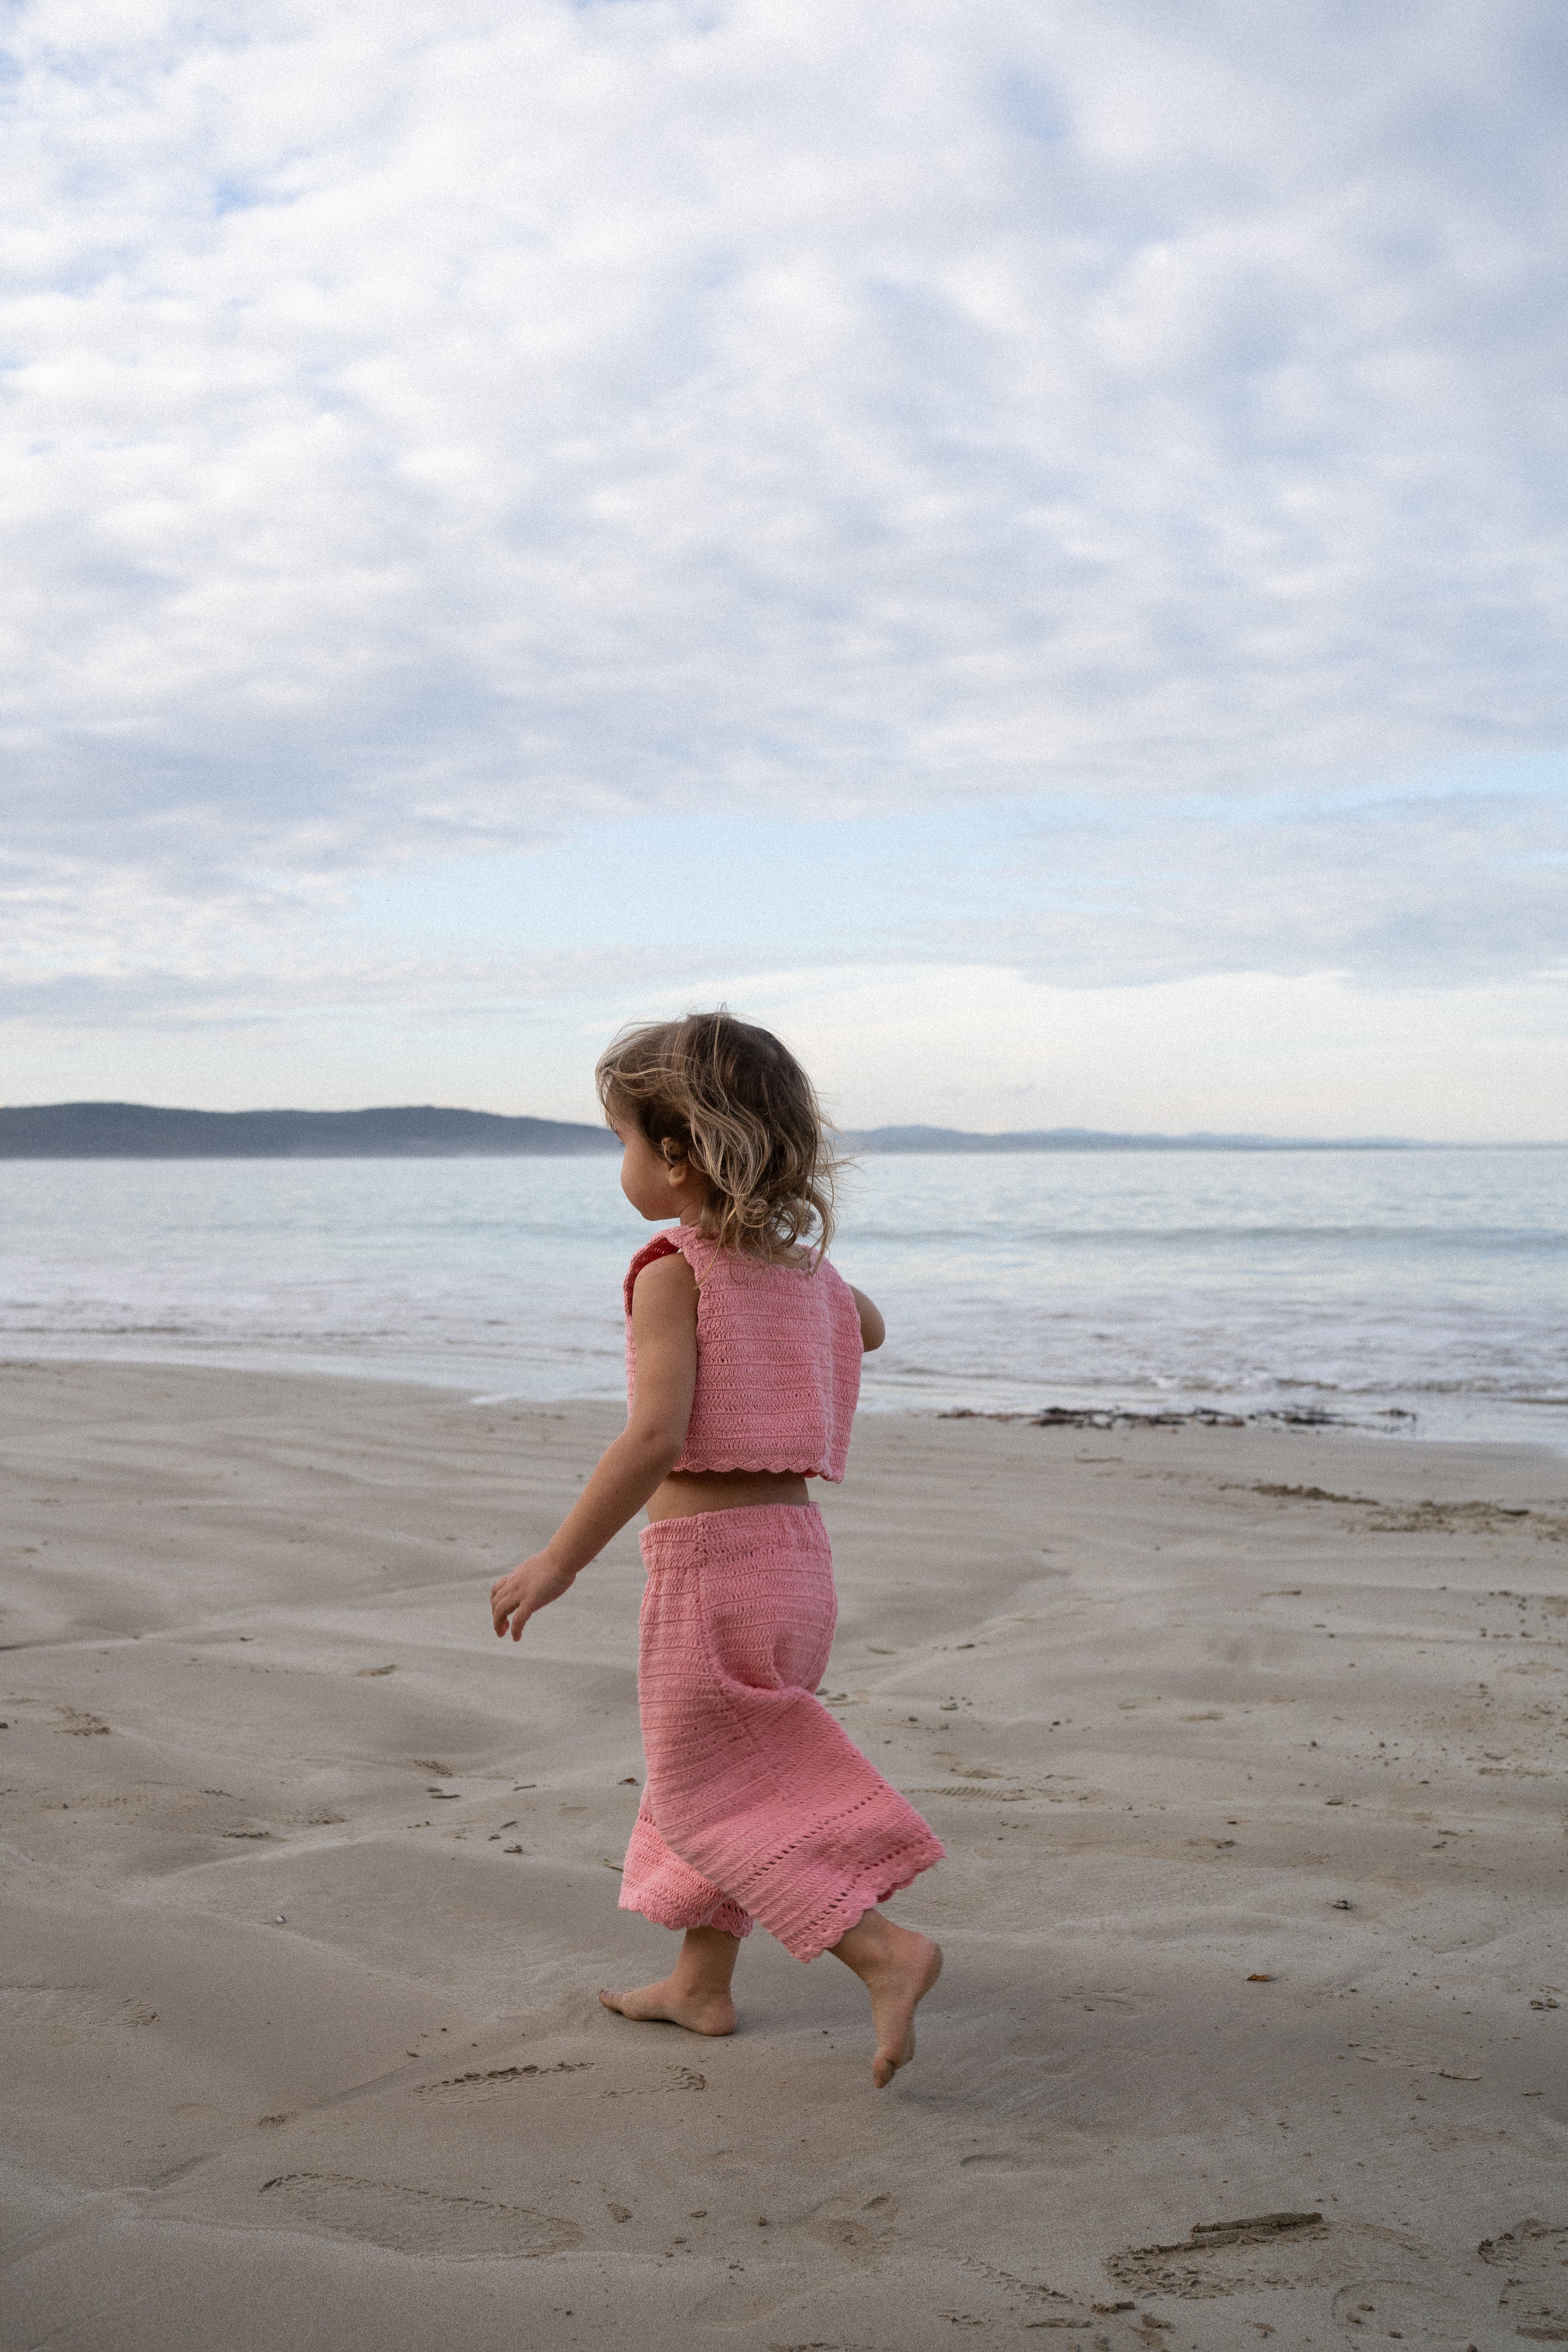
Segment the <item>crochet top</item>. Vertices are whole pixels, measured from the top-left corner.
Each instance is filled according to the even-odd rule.
[[[628,1407],[636,1389],[631,1296],[642,1268],[678,1251],[686,1257],[698,1281],[696,1387],[684,1449],[674,1467],[678,1471],[795,1473],[839,1483],[844,1475],[863,1353],[858,1311],[851,1290],[831,1265],[770,1262],[717,1244],[693,1228],[681,1226],[661,1232],[633,1257],[625,1283]]]

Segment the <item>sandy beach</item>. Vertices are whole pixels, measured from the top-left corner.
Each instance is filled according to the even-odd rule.
[[[0,2337],[8,2352],[327,2352],[696,2345],[910,2352],[962,2343],[1095,2347],[1568,2343],[1568,1961],[1552,1952],[1568,1864],[1561,1779],[1568,1636],[1568,1465],[1547,1453],[1263,1428],[1098,1431],[864,1415],[845,1489],[826,1494],[843,1611],[827,1693],[855,1738],[933,1822],[950,1858],[891,1906],[942,1937],[948,1967],[922,2015],[920,2056],[886,2094],[872,2090],[861,1989],[829,1958],[805,1969],[758,1934],[741,1958],[742,2031],[720,2042],[607,2015],[595,1994],[662,1971],[674,1939],[615,1908],[641,1771],[634,1679],[640,1561],[630,1532],[512,1649],[489,1631],[489,1579],[545,1538],[620,1416],[596,1405],[478,1407],[433,1389],[189,1369],[14,1364],[2,1369],[0,1836],[4,1838],[5,2199]]]

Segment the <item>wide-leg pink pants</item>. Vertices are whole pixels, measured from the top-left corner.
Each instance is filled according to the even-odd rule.
[[[942,1857],[944,1849],[915,1810],[884,1780],[813,1694],[826,1666],[837,1613],[828,1540],[818,1509],[811,1505],[744,1507],[655,1522],[640,1537],[647,1580],[641,1612],[638,1690],[647,1777],[626,1855],[620,1904],[675,1930],[710,1925],[743,1937],[757,1919],[795,1957],[807,1960],[837,1943],[865,1912]]]

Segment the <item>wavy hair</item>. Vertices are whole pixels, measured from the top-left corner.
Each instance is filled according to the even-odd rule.
[[[713,1189],[699,1227],[721,1245],[768,1256],[805,1243],[821,1257],[835,1230],[835,1160],[816,1092],[797,1060],[771,1032],[736,1019],[721,1007],[673,1021],[633,1025],[620,1031],[597,1064],[595,1079],[606,1118],[629,1115],[668,1163],[688,1159]]]

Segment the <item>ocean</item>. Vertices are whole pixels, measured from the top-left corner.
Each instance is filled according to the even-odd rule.
[[[883,1307],[889,1342],[866,1367],[866,1407],[923,1412],[1196,1411],[1331,1420],[1399,1435],[1568,1443],[1568,1149],[1309,1152],[1104,1151],[869,1157],[846,1175],[835,1263]],[[0,1163],[0,1349],[5,1356],[194,1362],[437,1382],[478,1398],[612,1398],[623,1392],[620,1277],[647,1230],[618,1192],[616,1159]]]

